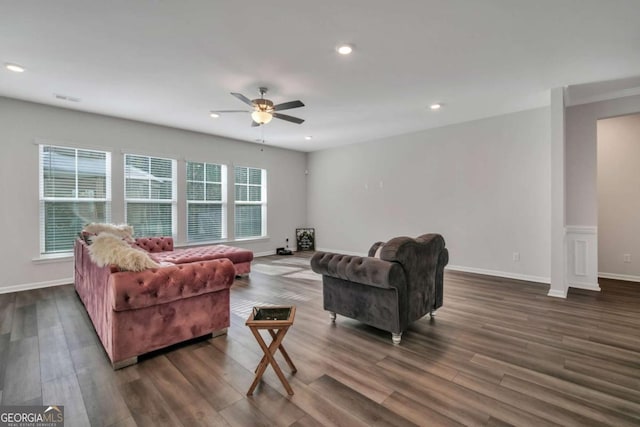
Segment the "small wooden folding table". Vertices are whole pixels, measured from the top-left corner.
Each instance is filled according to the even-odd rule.
[[[247,320],[246,324],[250,329],[264,353],[262,358],[255,371],[255,378],[247,393],[248,396],[252,395],[254,390],[261,379],[268,365],[271,365],[289,395],[293,395],[294,393],[274,357],[278,348],[294,374],[297,370],[281,342],[289,329],[293,325],[296,309],[295,305],[285,307],[254,307],[253,312]],[[267,346],[259,331],[267,329],[272,338],[271,344]]]

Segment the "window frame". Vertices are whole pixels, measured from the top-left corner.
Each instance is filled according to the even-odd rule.
[[[228,187],[228,170],[227,165],[220,163],[215,163],[199,161],[194,161],[186,160],[185,163],[185,211],[186,215],[185,220],[186,230],[185,228],[186,242],[190,244],[198,244],[212,242],[217,242],[226,240],[228,235],[227,227]],[[204,239],[192,239],[189,233],[189,220],[190,222],[189,209],[190,205],[221,205],[221,235],[219,239],[210,240]],[[190,197],[188,188],[189,182],[200,183],[204,186],[204,200],[189,200]],[[189,167],[189,163],[202,164],[204,167],[204,177],[202,181],[190,179],[188,173]],[[206,200],[206,190],[207,184],[219,184],[221,187],[221,201]],[[207,180],[206,169],[207,165],[220,167],[221,182],[209,181]]]
[[[128,211],[128,203],[149,204],[171,204],[171,237],[175,240],[177,236],[177,160],[171,158],[145,154],[123,153],[123,193],[124,215],[125,223],[129,224]],[[151,170],[151,159],[167,160],[171,162],[171,199],[151,199],[151,179],[149,179],[149,198],[127,198],[127,179],[136,179],[127,177],[127,156],[134,156],[148,159],[149,163],[149,170]],[[145,236],[138,236],[134,226],[134,237],[147,237]],[[167,177],[162,180],[169,180]]]
[[[251,240],[264,238],[268,237],[267,230],[267,170],[262,168],[247,166],[235,165],[233,169],[234,195],[234,240]],[[261,206],[261,234],[259,235],[242,237],[237,236],[236,230],[237,224],[236,218],[237,212],[237,208],[239,205],[244,206],[250,205],[254,206],[258,205]],[[249,198],[249,188],[254,187],[261,187],[261,201],[240,201],[236,200],[237,194],[237,187],[239,184],[247,187],[247,198]],[[261,171],[261,185],[250,184],[249,173],[251,169]],[[236,168],[242,168],[247,170],[247,184],[242,183],[238,184],[236,181]]]
[[[67,256],[73,253],[73,246],[69,250],[61,251],[46,251],[46,207],[47,203],[58,203],[96,202],[105,204],[104,211],[105,215],[104,222],[110,222],[112,214],[112,159],[110,151],[79,147],[67,146],[42,141],[38,143],[39,191],[39,252],[41,257],[52,257]],[[74,191],[75,197],[67,197],[45,196],[44,168],[44,147],[50,147],[74,151],[75,187]],[[79,197],[78,184],[79,180],[78,161],[78,155],[79,151],[98,153],[105,155],[105,198],[93,197],[89,197],[83,198]]]

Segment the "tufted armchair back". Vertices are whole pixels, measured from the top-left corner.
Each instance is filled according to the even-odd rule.
[[[174,247],[173,237],[142,237],[135,239],[136,245],[140,248],[148,252],[152,253],[168,251],[173,251]]]
[[[396,237],[385,243],[381,242],[374,243],[369,251],[369,256],[373,257],[381,246],[379,256],[381,260],[399,263],[405,272],[407,281],[407,295],[411,296],[408,300],[408,319],[417,319],[432,309],[435,310],[443,305],[443,278],[444,268],[448,262],[448,251],[445,246],[444,238],[439,234],[424,234],[416,238],[404,237]]]

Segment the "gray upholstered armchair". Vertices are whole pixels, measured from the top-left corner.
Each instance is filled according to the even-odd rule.
[[[410,323],[439,308],[443,303],[443,270],[448,261],[448,254],[443,237],[438,234],[426,234],[416,238],[402,237],[394,238],[385,243],[377,242],[370,248],[368,257],[353,256],[323,252],[316,252],[311,259],[311,267],[315,272],[323,275],[323,287],[324,309],[330,311],[333,321],[337,313],[392,333],[392,340],[395,345],[400,343],[402,333]]]

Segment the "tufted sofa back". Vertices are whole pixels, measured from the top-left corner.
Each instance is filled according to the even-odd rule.
[[[168,251],[173,251],[174,247],[173,237],[142,237],[135,240],[138,247],[152,253]]]

